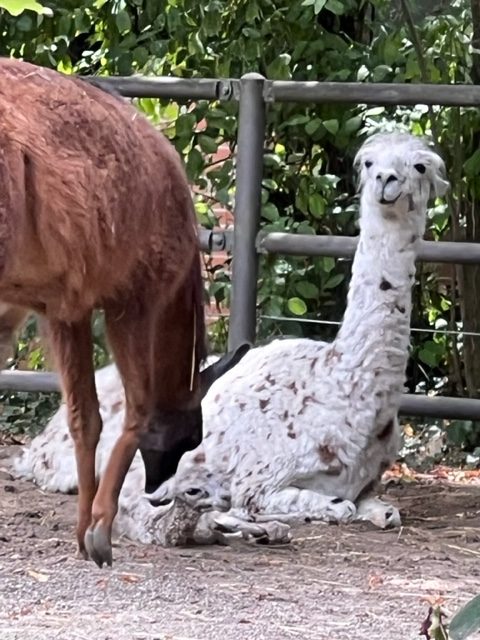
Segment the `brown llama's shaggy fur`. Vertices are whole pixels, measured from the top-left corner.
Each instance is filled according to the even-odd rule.
[[[182,452],[197,445],[201,438],[199,363],[205,357],[203,296],[194,211],[189,189],[179,157],[168,141],[125,101],[79,79],[12,59],[0,59],[0,324],[0,337],[4,346],[24,314],[22,310],[33,309],[46,317],[52,349],[61,374],[79,473],[79,514],[77,534],[80,550],[100,564],[111,561],[110,533],[117,506],[118,494],[136,449],[140,447],[145,462],[148,488],[153,489],[174,471]],[[104,308],[109,341],[126,388],[127,404],[125,430],[111,454],[110,462],[97,490],[95,476],[95,450],[101,427],[94,381],[90,321],[93,308]]]

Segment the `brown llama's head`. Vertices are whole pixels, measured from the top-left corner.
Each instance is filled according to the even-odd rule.
[[[141,437],[140,450],[145,465],[146,479],[145,489],[146,493],[152,493],[164,482],[174,475],[181,457],[187,451],[195,449],[202,442],[203,421],[202,416],[201,401],[215,381],[236,365],[251,348],[250,344],[244,343],[201,371],[198,404],[195,408],[185,410],[173,409],[157,410],[149,426],[148,431]]]

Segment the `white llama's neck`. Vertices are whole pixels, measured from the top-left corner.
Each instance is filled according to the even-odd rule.
[[[397,219],[385,217],[377,206],[362,202],[362,210],[368,213],[361,216],[361,230],[358,248],[354,259],[347,308],[341,328],[334,344],[337,351],[349,354],[349,366],[362,369],[377,376],[386,375],[386,386],[392,392],[399,392],[403,389],[410,337],[410,320],[412,301],[411,287],[414,281],[415,261],[419,240],[424,230],[424,217],[415,211],[404,212],[402,225]]]

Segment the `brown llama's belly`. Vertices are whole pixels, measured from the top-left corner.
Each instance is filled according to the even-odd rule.
[[[171,264],[163,266],[161,261],[152,256],[149,264],[136,262],[132,265],[125,256],[124,261],[114,255],[108,264],[98,265],[90,271],[73,264],[70,270],[59,273],[45,269],[38,269],[35,275],[33,271],[18,269],[7,278],[0,278],[0,301],[13,305],[20,306],[62,321],[73,322],[82,319],[95,308],[103,308],[108,302],[131,298],[132,292],[143,293],[144,289],[151,289],[154,302],[161,299],[163,305],[168,306],[169,302],[182,288],[191,275],[193,262],[198,256],[193,246],[191,255],[175,270]]]

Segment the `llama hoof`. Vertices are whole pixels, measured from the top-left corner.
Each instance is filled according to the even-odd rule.
[[[378,498],[368,498],[361,501],[358,505],[356,517],[357,520],[368,521],[382,529],[387,529],[396,528],[401,526],[401,519],[399,511],[397,508],[385,503]]]
[[[388,529],[393,528],[397,528],[401,526],[401,517],[398,509],[392,506],[390,506],[385,513],[385,526],[384,528]]]
[[[85,535],[85,546],[89,556],[101,569],[104,563],[105,564],[111,567],[113,562],[112,553],[112,547],[110,538],[102,527],[97,524],[97,525],[88,529]]]
[[[350,501],[337,498],[331,501],[326,510],[326,517],[318,518],[333,523],[348,523],[352,521],[356,513],[356,506]],[[312,521],[317,518],[312,517]]]
[[[263,532],[252,536],[257,544],[271,545],[282,544],[286,544],[290,543],[292,538],[289,525],[275,521],[263,523],[260,528],[264,531]]]
[[[76,558],[82,560],[87,560],[89,559],[89,555],[84,545],[82,544],[83,545],[79,545],[78,550],[77,548]]]
[[[287,524],[275,521],[264,522],[260,523],[256,522],[252,522],[227,514],[217,513],[212,519],[216,530],[223,534],[229,534],[240,533],[245,540],[249,540],[253,539],[257,544],[284,544],[290,542],[291,538],[290,532],[290,528]]]

